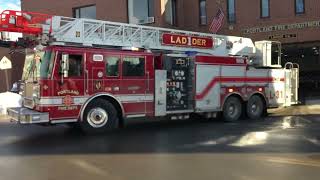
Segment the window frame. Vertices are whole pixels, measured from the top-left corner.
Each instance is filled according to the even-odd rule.
[[[148,10],[148,17],[155,17],[155,11],[154,4],[155,6],[155,0],[147,0]],[[150,1],[153,1],[153,3],[150,3]],[[152,11],[149,10],[152,8]],[[152,4],[153,6],[151,6]]]
[[[72,78],[73,77],[83,77],[84,75],[83,69],[84,65],[84,55],[82,54],[69,54],[71,53],[68,54],[69,58],[69,63],[68,67],[69,66],[68,76]],[[81,58],[80,63],[81,61],[80,68],[80,75],[71,76],[69,72],[71,68],[70,67],[71,67],[70,64],[71,60],[70,62],[70,56],[81,56]]]
[[[234,6],[234,10],[233,8],[234,12],[234,17],[233,21],[231,20],[229,19],[231,19],[230,16],[229,10],[230,6],[229,4],[229,0],[227,0],[227,19],[229,24],[235,24],[236,22],[236,2],[237,1],[233,0]]]
[[[298,15],[305,14],[305,0],[302,0],[303,6],[303,12],[297,12],[297,0],[293,0],[295,1],[294,6],[295,4],[294,8],[295,14]]]
[[[147,4],[148,8],[147,13],[148,18],[151,17],[155,18],[154,19],[154,21],[149,23],[142,23],[145,24],[154,24],[156,23],[155,12],[155,0],[147,0]],[[130,0],[125,1],[127,2],[127,22],[129,23],[133,23],[131,22],[130,21],[130,11],[131,11],[129,7],[129,2]],[[153,1],[151,4],[150,1]],[[152,11],[150,10],[152,7]],[[135,0],[131,0],[133,1]],[[152,5],[154,6],[151,6]]]
[[[145,78],[146,76],[146,62],[147,58],[146,56],[142,56],[128,55],[124,55],[123,57],[122,55],[121,62],[121,77],[126,79],[131,78]],[[124,75],[124,71],[123,66],[125,57],[126,58],[143,58],[144,60],[144,70],[143,68],[144,72],[143,75],[139,76],[132,76]]]
[[[268,16],[263,16],[263,1],[265,0],[260,0],[260,18],[262,19],[266,19],[271,17],[270,14],[270,0],[266,0],[268,1]]]
[[[204,26],[208,25],[208,21],[207,10],[207,0],[199,0],[199,5],[198,3],[199,7],[199,24],[200,26]],[[204,11],[205,17],[205,23],[202,23],[202,18],[201,14],[202,16],[201,2],[205,2],[205,11],[204,9],[205,13]]]
[[[104,55],[105,72],[105,76],[109,78],[119,78],[121,73],[123,73],[119,70],[123,68],[119,68],[122,66],[121,60],[122,62],[121,56],[119,55]],[[107,71],[108,59],[109,58],[111,57],[115,57],[118,58],[118,75],[116,76],[112,76],[108,75]]]
[[[173,26],[177,26],[178,22],[177,24],[178,21],[177,16],[177,8],[178,10],[177,4],[177,0],[169,0],[167,1],[171,1],[171,5],[170,9],[171,11],[171,15],[170,22],[167,21],[166,16],[165,14],[165,18],[165,22],[170,25]],[[165,13],[166,13],[167,10],[165,10]]]
[[[70,71],[70,55],[81,56],[81,72],[80,76],[70,76],[70,74],[68,70],[68,78],[73,79],[81,79],[83,78],[85,73],[84,72],[84,67],[85,63],[84,61],[85,55],[82,53],[73,52],[67,51],[57,51],[55,55],[56,56],[55,58],[57,63],[54,66],[53,72],[57,71],[56,72],[58,76],[61,76],[61,72],[62,68],[61,64],[62,60],[62,55],[64,54],[68,54],[69,58],[69,69]]]
[[[95,5],[97,4],[90,4],[88,5],[87,5],[75,7],[72,8],[72,14],[73,18],[76,18],[76,10],[79,10],[79,16],[81,19],[81,13],[80,9],[89,7],[94,6],[97,8],[97,6]],[[97,19],[97,9],[96,10],[96,18],[94,19]]]

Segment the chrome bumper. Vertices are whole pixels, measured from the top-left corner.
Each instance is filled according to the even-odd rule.
[[[41,123],[45,123],[49,122],[49,113],[43,113],[39,112],[23,107],[17,107],[15,108],[8,108],[7,111],[9,117],[12,122],[16,122],[22,124],[32,124]]]

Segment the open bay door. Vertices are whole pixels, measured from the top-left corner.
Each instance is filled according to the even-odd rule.
[[[285,102],[285,106],[289,106],[300,103],[298,101],[298,97],[299,79],[299,65],[295,63],[291,63],[289,62],[285,64],[285,93],[286,97]]]

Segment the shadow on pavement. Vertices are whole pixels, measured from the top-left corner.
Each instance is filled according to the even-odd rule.
[[[309,153],[316,153],[320,152],[320,121],[311,119],[315,116],[309,115],[307,116],[267,117],[267,118],[255,121],[245,120],[238,123],[226,123],[219,121],[196,121],[198,120],[163,122],[137,123],[128,125],[123,129],[101,135],[93,136],[86,136],[73,129],[63,126],[50,127],[30,126],[23,126],[8,124],[4,124],[0,125],[0,155],[53,155],[76,154],[108,154],[141,153],[268,153],[272,152],[281,153],[290,153],[294,152]]]

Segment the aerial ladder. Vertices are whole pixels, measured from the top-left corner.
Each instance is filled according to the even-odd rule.
[[[69,45],[118,47],[126,48],[131,47],[149,50],[158,50],[176,52],[191,52],[207,54],[219,56],[243,56],[250,57],[255,54],[255,46],[251,39],[247,38],[231,36],[227,36],[205,33],[186,31],[171,29],[138,25],[98,20],[78,18],[74,18],[59,16],[52,16],[44,14],[20,11],[6,10],[0,14],[0,31],[18,32],[33,36],[36,41],[44,45]],[[174,38],[182,38],[181,44],[176,44],[170,42],[174,40],[180,41]],[[203,44],[204,39],[206,44]]]

